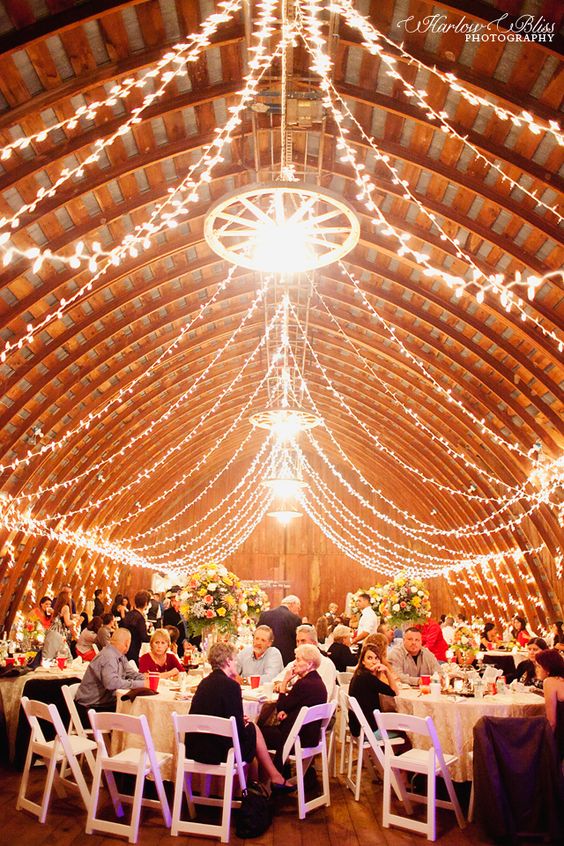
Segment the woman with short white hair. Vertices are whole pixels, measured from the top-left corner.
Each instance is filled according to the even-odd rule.
[[[276,750],[274,764],[279,771],[282,767],[281,754],[286,740],[303,706],[309,707],[327,702],[327,690],[318,671],[321,661],[321,654],[318,648],[312,644],[302,644],[295,649],[295,660],[289,669],[280,685],[280,695],[276,705],[277,725],[263,727],[263,732],[268,747]],[[306,724],[300,732],[301,745],[308,747],[318,745],[320,736],[320,722]]]

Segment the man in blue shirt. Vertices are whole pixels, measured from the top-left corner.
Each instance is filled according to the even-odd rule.
[[[273,644],[274,637],[272,629],[266,625],[259,625],[255,631],[252,646],[245,647],[237,656],[237,670],[240,677],[245,678],[255,675],[260,676],[260,683],[269,682],[283,669],[283,663],[281,653]]]
[[[131,668],[125,656],[129,648],[131,640],[130,630],[121,628],[115,631],[109,644],[90,662],[76,695],[76,702],[80,714],[81,708],[85,714],[88,708],[101,711],[116,711],[116,690],[121,689],[127,689],[143,687],[149,687],[148,674],[142,674]]]

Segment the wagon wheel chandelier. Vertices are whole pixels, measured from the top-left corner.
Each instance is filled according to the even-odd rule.
[[[231,263],[256,271],[284,274],[292,274],[315,270],[335,262],[347,255],[358,244],[360,229],[358,218],[350,206],[336,193],[316,185],[306,185],[302,183],[277,181],[252,185],[221,198],[209,211],[204,224],[204,233],[207,242],[213,251]]]

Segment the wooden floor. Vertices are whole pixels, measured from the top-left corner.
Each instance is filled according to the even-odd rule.
[[[296,800],[288,796],[276,799],[276,813],[273,824],[263,837],[250,841],[258,846],[326,846],[410,846],[427,842],[424,837],[394,829],[383,829],[381,825],[381,784],[371,783],[368,775],[363,781],[361,801],[356,803],[351,793],[345,786],[342,778],[332,779],[331,786],[332,803],[330,807],[315,810],[303,821],[298,821]],[[5,846],[43,846],[47,843],[57,846],[124,846],[126,839],[95,835],[87,836],[84,831],[85,815],[77,796],[71,795],[63,801],[54,794],[46,824],[41,826],[34,817],[26,812],[16,812],[15,807],[20,778],[20,773],[4,768],[0,770],[0,845]],[[438,839],[443,846],[480,846],[491,843],[476,825],[469,825],[462,831],[457,827],[453,812],[438,811]],[[142,846],[176,846],[186,837],[173,838],[166,830],[157,812],[144,808],[138,843]],[[37,767],[32,774],[31,786],[41,789],[46,771]],[[190,837],[190,843],[196,846],[220,842],[209,838]],[[243,842],[237,838],[232,826],[231,843],[237,846]]]

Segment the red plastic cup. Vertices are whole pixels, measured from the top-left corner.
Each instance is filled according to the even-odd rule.
[[[258,675],[251,675],[249,681],[250,679],[250,685],[252,689],[257,689],[260,685],[260,676]]]
[[[160,674],[155,672],[151,672],[153,673],[149,673],[149,685],[150,689],[156,692],[158,690]]]
[[[496,684],[495,682],[489,682],[488,685],[488,693],[492,695],[495,695],[497,691]]]
[[[5,660],[5,663],[6,667],[13,667],[15,664],[15,658],[12,656],[7,656]]]
[[[428,675],[422,675],[420,681],[421,685],[426,685],[426,686],[430,685],[430,676]]]
[[[188,653],[184,653],[183,658],[183,666],[187,669],[189,668],[190,664],[190,654]]]
[[[18,659],[20,666],[24,666],[26,664],[27,660],[27,656],[25,655],[20,655],[19,654]]]
[[[60,670],[64,670],[66,666],[66,658],[62,657],[58,657],[57,660],[58,667]]]

